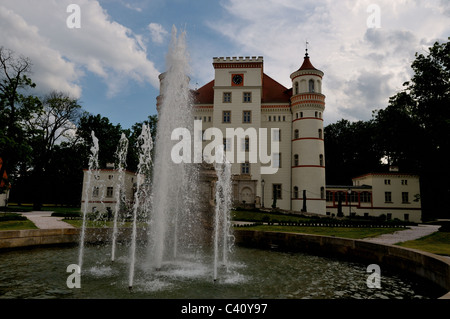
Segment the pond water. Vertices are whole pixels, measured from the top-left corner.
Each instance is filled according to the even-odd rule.
[[[135,273],[135,283],[132,290],[128,289],[129,247],[123,244],[118,247],[116,260],[111,263],[111,248],[106,246],[85,246],[85,259],[80,279],[81,288],[68,288],[67,281],[72,272],[67,272],[67,267],[77,262],[78,246],[24,249],[0,252],[0,298],[37,298],[78,299],[93,298],[110,299],[140,298],[191,299],[239,298],[296,299],[392,299],[435,298],[440,296],[442,292],[431,285],[398,275],[381,269],[381,288],[369,288],[366,282],[369,274],[366,269],[368,265],[303,254],[260,250],[235,246],[228,268],[221,267],[218,272],[218,281],[213,281],[213,261],[209,254],[198,252],[179,257],[175,262],[166,261],[158,271],[137,262]]]

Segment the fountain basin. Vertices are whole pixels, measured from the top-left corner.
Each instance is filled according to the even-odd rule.
[[[362,240],[357,240],[334,237],[292,233],[269,232],[246,230],[234,230],[235,245],[263,250],[275,250],[299,253],[305,253],[316,256],[324,256],[341,260],[369,264],[374,263],[380,265],[382,270],[387,269],[400,273],[407,273],[424,279],[446,291],[450,291],[450,259],[445,257],[416,250],[390,245],[385,245],[367,242]],[[79,229],[59,229],[57,230],[34,230],[6,231],[0,232],[0,248],[12,248],[58,244],[79,243]],[[90,244],[110,241],[112,229],[106,228],[89,228],[86,232],[86,241]],[[120,228],[118,242],[129,240],[131,232],[130,228]],[[145,230],[138,232],[138,240],[145,240],[147,236]],[[441,298],[450,299],[450,292],[441,296]]]

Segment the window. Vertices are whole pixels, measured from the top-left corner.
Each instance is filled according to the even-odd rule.
[[[268,119],[268,121],[271,121],[271,118],[273,117],[269,116]]]
[[[402,203],[409,203],[409,193],[407,192],[402,192]]]
[[[325,197],[325,188],[323,187],[321,187],[320,192],[321,199],[324,199]]]
[[[323,156],[321,153],[319,156],[319,162],[320,166],[324,166],[323,163],[324,165],[323,160]]]
[[[275,133],[273,135],[273,139],[271,140],[276,141],[281,141],[281,130],[279,129],[275,129],[271,132]]]
[[[300,112],[300,117],[303,118],[303,112]]]
[[[99,195],[99,188],[98,186],[94,186],[93,189],[93,197],[98,197]]]
[[[251,103],[252,101],[252,93],[250,92],[244,92],[243,95],[243,103]]]
[[[392,218],[392,213],[387,213],[386,219],[389,220],[393,219]]]
[[[242,163],[241,166],[241,174],[250,174],[250,163],[246,162],[247,163]]]
[[[278,116],[278,120],[280,123],[281,119],[281,116]]]
[[[401,184],[404,185],[408,185],[407,182],[409,181],[405,180],[401,180]]]
[[[283,121],[286,121],[286,117],[284,115],[283,117]]]
[[[299,117],[299,113],[297,111],[296,115],[296,119],[300,118]]]
[[[251,111],[243,111],[243,123],[251,123]]]
[[[384,182],[385,185],[390,185],[391,184],[391,180],[387,179],[385,179]]]
[[[272,167],[275,168],[281,168],[281,153],[276,153],[274,154],[273,155],[273,160]]]
[[[298,188],[296,185],[294,188],[293,196],[295,199],[299,198]]]
[[[223,103],[231,103],[232,99],[231,98],[231,92],[224,92],[223,95]]]
[[[365,203],[370,203],[371,201],[371,193],[369,192],[362,192],[360,195],[360,202]]]
[[[298,166],[299,164],[299,158],[298,154],[295,154],[294,157],[294,166]]]
[[[404,214],[404,219],[405,221],[409,221],[409,214],[407,213]]]
[[[223,111],[223,123],[231,123],[231,111]]]
[[[309,92],[314,92],[314,80],[310,79],[312,80],[309,80]]]
[[[106,197],[113,197],[113,187],[107,187],[107,190]]]
[[[243,138],[243,151],[248,152],[249,152],[249,147],[250,143],[249,142],[249,138],[245,138],[244,140]]]
[[[273,184],[273,198],[280,199],[282,199],[282,184]]]
[[[299,92],[299,86],[298,82],[295,82],[295,94],[298,94]]]
[[[299,137],[299,131],[297,128],[294,132],[294,139],[298,139]]]
[[[323,138],[323,134],[322,129],[319,129],[318,131],[319,139],[322,139]]]
[[[114,178],[114,175],[108,175],[108,179],[111,180]]]
[[[385,202],[387,203],[391,203],[392,201],[392,193],[390,192],[385,192]]]
[[[212,117],[210,115],[208,118],[208,122],[211,122]]]
[[[318,112],[316,110],[315,114],[315,118],[319,117],[318,116]]]
[[[223,143],[224,151],[231,151],[231,139],[229,138],[223,138]]]
[[[330,191],[326,191],[326,201],[328,202],[332,202],[333,200],[333,193]]]

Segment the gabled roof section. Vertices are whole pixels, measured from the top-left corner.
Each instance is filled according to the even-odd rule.
[[[269,76],[263,73],[263,82],[262,99],[261,103],[289,103],[292,94],[292,90],[288,89],[276,81]]]
[[[288,89],[267,75],[263,73],[263,81],[262,98],[261,103],[289,103],[292,93],[292,89]],[[193,91],[194,101],[195,104],[208,104],[212,105],[214,102],[214,80],[213,80],[198,89]]]
[[[213,80],[211,81],[200,88],[196,90],[193,91],[194,101],[195,104],[213,104],[214,102],[214,88],[213,90],[215,80]]]

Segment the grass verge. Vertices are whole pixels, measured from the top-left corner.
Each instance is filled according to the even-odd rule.
[[[393,233],[400,230],[405,230],[405,228],[362,228],[340,227],[313,227],[291,226],[260,225],[256,226],[241,228],[247,230],[274,231],[300,233],[317,235],[330,236],[340,237],[352,239],[360,239],[374,237],[385,234]]]
[[[436,232],[432,234],[415,240],[399,243],[396,245],[403,247],[416,249],[436,254],[441,255],[450,256],[450,232]]]

